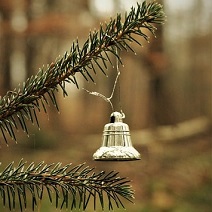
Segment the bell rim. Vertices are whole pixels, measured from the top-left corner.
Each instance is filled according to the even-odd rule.
[[[141,159],[141,155],[140,154],[134,147],[130,146],[125,147],[121,146],[112,146],[108,147],[102,146],[93,154],[93,160],[104,161],[124,161],[139,160]]]

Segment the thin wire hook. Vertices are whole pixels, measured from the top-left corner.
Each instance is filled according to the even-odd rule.
[[[97,92],[93,92],[88,90],[84,88],[81,88],[90,94],[91,95],[97,96],[101,98],[105,101],[110,103],[112,111],[114,111],[114,108],[112,103],[111,100],[113,98],[117,83],[118,83],[118,80],[121,73],[119,69],[119,61],[117,57],[116,60],[116,66],[117,74],[114,84],[110,97],[106,97],[106,96],[102,94]],[[120,84],[119,86],[119,104],[120,102]],[[116,53],[118,56],[118,51],[116,47]],[[121,108],[121,113],[124,114],[122,111],[122,110]]]

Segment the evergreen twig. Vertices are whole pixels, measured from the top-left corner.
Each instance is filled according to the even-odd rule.
[[[117,172],[113,171],[109,173],[102,171],[98,173],[93,172],[94,168],[90,168],[84,164],[73,167],[69,164],[64,166],[60,163],[47,165],[42,162],[36,164],[32,163],[27,166],[26,161],[25,163],[22,159],[15,168],[14,163],[10,163],[0,174],[0,194],[3,205],[8,207],[10,210],[20,208],[21,211],[28,207],[29,195],[30,194],[32,200],[31,207],[34,210],[39,201],[43,199],[44,195],[48,195],[50,202],[55,202],[56,208],[69,208],[73,209],[77,208],[85,210],[93,198],[93,206],[96,210],[98,199],[102,208],[112,209],[114,204],[118,207],[124,207],[121,199],[125,199],[132,202],[133,196],[133,192],[128,184],[130,182],[125,178],[119,177]],[[105,204],[107,198],[107,206]]]
[[[147,40],[150,38],[141,30],[148,29],[154,36],[156,28],[153,24],[160,24],[164,22],[164,13],[161,5],[155,2],[147,3],[145,1],[141,4],[143,5],[137,4],[137,8],[132,7],[130,12],[123,17],[119,13],[116,18],[112,19],[104,26],[100,25],[99,31],[91,32],[81,49],[78,40],[73,43],[69,52],[67,52],[61,57],[46,67],[39,70],[38,74],[28,79],[17,89],[7,92],[7,94],[0,99],[0,129],[6,144],[7,142],[7,134],[14,140],[16,140],[15,131],[13,130],[21,127],[23,131],[28,134],[28,130],[26,122],[27,119],[39,126],[37,115],[37,111],[41,111],[41,105],[46,113],[46,106],[50,104],[49,101],[59,110],[57,102],[54,94],[61,88],[64,96],[68,95],[65,87],[66,83],[73,83],[79,88],[76,77],[76,73],[80,72],[86,80],[94,81],[92,74],[97,74],[96,69],[98,69],[106,74],[104,70],[107,66],[107,61],[111,64],[110,53],[122,61],[116,53],[116,47],[121,50],[134,51],[130,46],[131,41],[141,45],[134,35],[138,35]],[[104,67],[101,67],[100,62],[103,62]],[[94,64],[96,64],[98,68],[95,68]],[[18,121],[20,126],[15,123]]]

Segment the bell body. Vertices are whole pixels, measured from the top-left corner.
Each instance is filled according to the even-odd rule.
[[[104,127],[102,142],[102,146],[94,153],[93,158],[95,160],[136,160],[140,159],[140,155],[136,149],[132,146],[130,133],[129,128],[129,126],[121,120],[125,117],[124,116],[123,112],[122,114],[118,112],[113,112],[111,115],[111,123],[106,124]]]

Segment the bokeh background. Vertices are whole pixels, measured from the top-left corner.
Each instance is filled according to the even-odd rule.
[[[140,38],[143,47],[132,44],[136,54],[129,52],[120,52],[124,66],[120,66],[121,75],[120,80],[112,101],[116,110],[120,110],[120,105],[126,116],[125,121],[130,127],[133,145],[142,155],[142,160],[134,162],[96,162],[92,160],[92,154],[100,147],[103,127],[108,123],[111,111],[110,105],[100,98],[90,95],[81,88],[98,92],[110,97],[116,75],[116,69],[109,65],[106,78],[100,71],[94,77],[96,84],[86,82],[80,75],[77,77],[80,88],[78,89],[73,85],[67,85],[69,96],[64,99],[62,93],[57,94],[60,113],[53,106],[48,109],[48,115],[41,112],[39,116],[41,131],[29,123],[30,138],[20,132],[18,134],[18,145],[11,141],[8,148],[1,137],[0,148],[0,170],[14,160],[16,164],[22,158],[30,163],[44,161],[48,163],[60,162],[64,164],[72,162],[74,166],[83,162],[99,171],[103,170],[108,171],[114,170],[119,171],[121,176],[125,176],[132,180],[132,185],[135,190],[135,206],[125,201],[126,211],[138,212],[179,211],[211,211],[212,194],[211,177],[211,153],[212,88],[211,55],[212,39],[211,20],[212,2],[208,0],[159,0],[164,6],[167,19],[164,25],[158,27],[156,40],[151,34],[150,43]],[[118,12],[128,11],[137,1],[130,0],[0,0],[0,95],[3,96],[8,90],[12,90],[29,77],[37,73],[40,67],[48,65],[64,52],[69,50],[73,41],[77,38],[82,45],[92,29],[98,29],[100,23],[106,22]],[[38,210],[47,212],[55,210],[46,197]],[[0,201],[0,211],[3,206]],[[7,212],[7,207],[2,210]],[[118,209],[114,211],[123,211]]]

